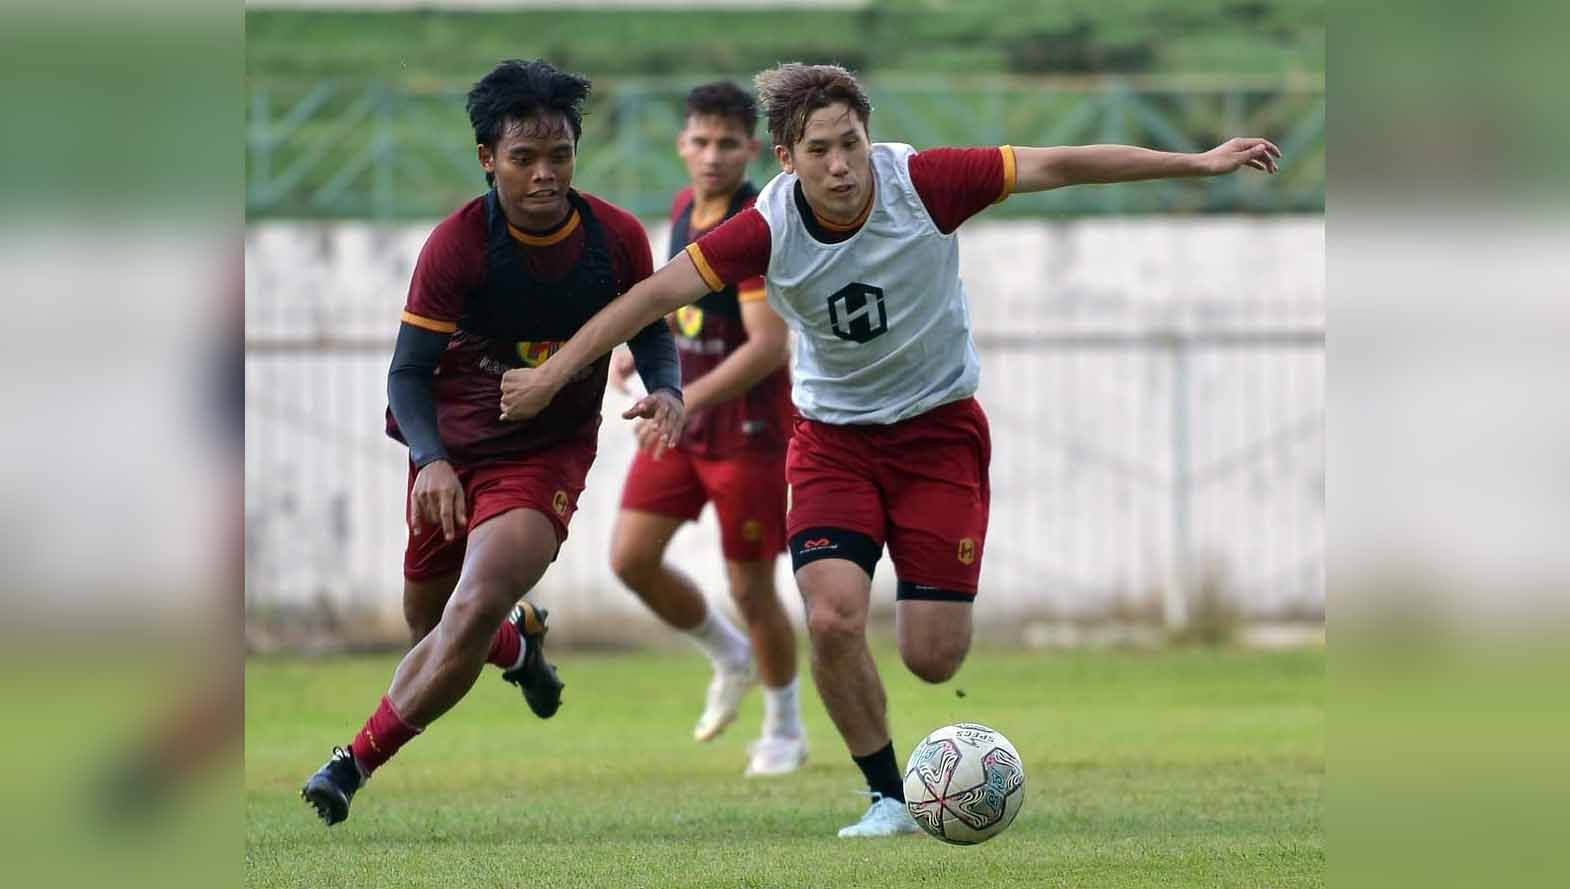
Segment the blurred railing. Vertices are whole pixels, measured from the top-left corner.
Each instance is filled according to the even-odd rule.
[[[1227,620],[1320,621],[1324,606],[1324,236],[1321,216],[1100,218],[1058,221],[994,219],[1010,200],[963,227],[961,265],[983,368],[980,397],[993,437],[992,510],[976,621],[994,639],[1067,623],[1121,621],[1174,628]],[[400,640],[400,574],[407,465],[405,451],[381,434],[386,374],[399,308],[430,220],[408,225],[269,223],[247,231],[246,441],[248,630],[256,644],[293,646]],[[633,439],[616,414],[626,397],[610,393],[595,465],[567,544],[534,595],[557,613],[560,638],[604,642],[669,637],[609,571],[609,541]],[[724,573],[711,514],[677,534],[669,556],[724,608]],[[893,601],[891,565],[879,566],[873,600],[881,620]],[[792,616],[801,617],[786,559],[779,560],[778,583]],[[664,241],[664,224],[649,228],[656,250]]]
[[[1145,183],[1020,196],[998,209],[1001,216],[1175,212],[1317,212],[1323,210],[1325,186],[1325,99],[1322,81],[1252,82],[1089,80],[1032,80],[991,76],[970,81],[871,80],[873,138],[925,147],[940,145],[1129,143],[1176,151],[1204,150],[1233,135],[1258,135],[1277,141],[1286,158],[1279,176],[1233,176],[1217,186],[1188,181]],[[302,84],[259,82],[249,90],[247,139],[247,203],[249,218],[364,218],[385,220],[441,217],[483,188],[460,86],[418,87],[325,81]],[[585,118],[576,183],[642,215],[661,215],[686,178],[671,145],[681,120],[682,98],[695,79],[598,81]],[[763,151],[751,174],[760,185],[778,170],[770,151]]]

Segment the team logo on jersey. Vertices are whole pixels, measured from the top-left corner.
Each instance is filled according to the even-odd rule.
[[[569,503],[568,496],[565,491],[559,490],[554,495],[552,501],[552,506],[555,512],[560,516],[565,517]]]
[[[678,329],[683,336],[689,338],[696,338],[703,326],[703,310],[693,305],[687,305],[676,309],[675,316]]]
[[[957,560],[963,564],[970,565],[975,561],[975,546],[974,542],[971,538],[967,537],[960,540],[957,549]]]
[[[836,336],[844,340],[865,343],[887,332],[887,316],[882,288],[858,282],[854,282],[838,290],[827,299],[831,325]]]
[[[538,367],[559,350],[564,343],[560,341],[517,341],[515,345],[518,357],[529,367]]]

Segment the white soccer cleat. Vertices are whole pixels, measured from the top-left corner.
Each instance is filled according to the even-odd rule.
[[[908,812],[904,801],[873,794],[874,800],[860,820],[856,823],[842,828],[838,833],[839,838],[875,838],[920,833],[920,828]]]
[[[694,729],[694,739],[700,742],[707,742],[718,736],[737,716],[740,703],[745,694],[758,680],[753,664],[749,661],[742,669],[716,669],[707,691],[705,708]]]
[[[805,737],[764,736],[751,743],[748,748],[749,759],[744,775],[750,777],[783,775],[799,769],[806,761],[808,749]]]

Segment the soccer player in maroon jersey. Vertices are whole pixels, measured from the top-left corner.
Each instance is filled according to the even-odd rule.
[[[469,692],[486,663],[496,664],[541,719],[555,715],[563,686],[542,653],[548,613],[520,600],[539,580],[563,544],[595,452],[609,358],[583,363],[528,420],[501,417],[501,381],[516,369],[542,366],[587,319],[651,273],[653,258],[637,217],[603,200],[570,188],[589,81],[537,61],[509,60],[498,65],[469,91],[467,106],[489,191],[464,205],[434,228],[417,260],[389,372],[387,432],[410,448],[404,607],[416,643],[396,669],[390,687],[359,733],[306,782],[302,794],[329,826],[347,818],[351,797],[378,767]],[[623,415],[653,420],[657,433],[674,441],[682,413],[678,359],[671,333],[662,319],[651,319],[627,340],[648,394]]]
[[[1119,145],[916,149],[869,140],[870,103],[856,78],[837,66],[788,64],[763,72],[756,79],[775,152],[785,171],[762,189],[752,208],[731,218],[585,325],[549,364],[503,381],[503,406],[509,416],[532,417],[578,368],[593,362],[632,332],[720,287],[764,274],[770,303],[797,334],[791,374],[797,421],[786,461],[791,498],[788,526],[795,577],[806,603],[815,684],[874,800],[860,820],[840,831],[841,837],[882,837],[919,831],[903,804],[903,784],[888,725],[885,694],[865,636],[873,568],[887,544],[897,574],[897,644],[906,667],[926,682],[943,682],[955,674],[968,651],[989,508],[987,420],[974,398],[980,371],[958,268],[957,229],[965,220],[1009,195],[1081,184],[1229,174],[1246,166],[1274,173],[1280,149],[1262,138],[1232,139],[1205,153],[1171,153]]]
[[[774,565],[786,542],[785,454],[792,422],[788,370],[788,333],[783,321],[767,305],[762,277],[754,277],[709,293],[671,316],[681,360],[686,422],[678,447],[659,454],[649,421],[641,421],[642,445],[628,473],[610,557],[616,574],[666,623],[685,632],[710,658],[715,669],[693,737],[708,742],[733,721],[744,693],[761,677],[766,706],[762,734],[750,747],[745,775],[778,775],[797,769],[807,756],[805,734],[800,722],[794,633],[774,587]],[[697,86],[687,95],[685,123],[676,143],[692,183],[672,202],[671,256],[750,205],[758,190],[745,177],[747,164],[757,156],[757,106],[751,94],[724,81]],[[681,524],[695,519],[709,500],[715,505],[730,592],[746,625],[746,636],[708,604],[692,580],[663,559],[668,543]],[[613,359],[613,385],[633,371],[630,353],[618,350]]]

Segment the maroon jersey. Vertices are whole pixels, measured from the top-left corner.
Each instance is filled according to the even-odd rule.
[[[646,233],[633,215],[597,197],[568,190],[572,213],[554,233],[534,237],[509,225],[493,191],[469,202],[438,225],[420,251],[402,321],[453,335],[435,373],[433,388],[439,437],[452,459],[460,464],[528,453],[574,438],[595,438],[610,360],[606,355],[579,371],[539,415],[521,422],[500,421],[500,376],[508,369],[542,364],[595,313],[653,271]],[[387,414],[387,434],[403,441],[390,409]]]
[[[699,458],[720,459],[740,454],[783,450],[789,439],[792,422],[789,371],[782,366],[744,393],[726,401],[688,413],[681,448]],[[741,303],[766,299],[762,276],[755,276],[710,293],[673,314],[672,325],[680,355],[684,387],[710,371],[748,340],[741,312]],[[671,213],[672,226],[669,255],[673,257],[724,221],[751,207],[758,191],[746,181],[732,197],[723,219],[704,229],[692,228],[694,199],[691,188],[685,188],[676,196]]]

